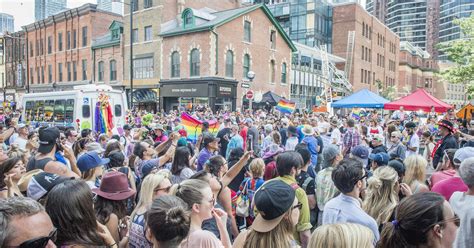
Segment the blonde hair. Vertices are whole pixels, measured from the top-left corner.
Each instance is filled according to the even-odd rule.
[[[151,173],[145,177],[141,185],[141,188],[139,197],[140,197],[136,207],[130,216],[131,221],[137,213],[137,210],[142,208],[145,207],[147,208],[152,205],[154,193],[154,189],[158,187],[165,179],[169,179],[171,176],[170,172],[167,170],[161,170],[156,173]]]
[[[249,166],[250,172],[251,172],[253,177],[262,177],[264,173],[265,164],[264,160],[260,158],[255,158],[257,159],[253,159]]]
[[[18,144],[12,144],[10,145],[10,149],[7,153],[8,158],[19,157],[25,165],[26,165],[28,161],[24,161],[26,160],[26,155],[27,155],[25,150],[21,149]]]
[[[387,166],[383,166],[375,169],[373,176],[368,179],[367,196],[362,207],[364,211],[376,220],[378,225],[380,225],[388,221],[398,203],[398,173],[391,167]]]
[[[269,231],[264,233],[256,231],[250,228],[247,234],[245,242],[242,248],[258,248],[262,247],[281,248],[286,248],[291,246],[291,239],[293,238],[294,224],[291,219],[291,214],[292,208],[289,209],[283,218],[276,227]]]
[[[358,248],[363,248],[374,247],[373,245],[374,235],[370,229],[364,226],[358,224],[350,223],[340,223],[336,224],[323,225],[317,228],[313,233],[308,244],[308,247],[315,248],[339,248],[343,247]]]
[[[426,175],[426,171],[427,161],[420,155],[412,155],[405,158],[404,163],[406,168],[406,172],[404,178],[403,177],[403,182],[407,184],[411,187],[415,182],[418,182],[422,184],[424,183]]]
[[[391,134],[391,136],[395,136],[399,138],[403,137],[402,136],[402,133],[399,131],[393,131]]]

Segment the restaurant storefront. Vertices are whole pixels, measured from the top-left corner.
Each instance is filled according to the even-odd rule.
[[[183,108],[187,109],[191,107],[194,109],[198,109],[205,106],[209,106],[213,111],[224,110],[235,111],[236,105],[237,81],[219,78],[199,78],[201,79],[185,80],[162,80],[160,83],[160,108],[166,111],[174,110],[178,110]]]

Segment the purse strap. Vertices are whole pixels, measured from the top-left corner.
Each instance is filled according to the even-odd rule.
[[[247,189],[248,185],[248,184],[251,179],[248,179],[245,184],[244,187],[243,191],[242,189],[242,194],[245,195],[247,195],[248,187]]]

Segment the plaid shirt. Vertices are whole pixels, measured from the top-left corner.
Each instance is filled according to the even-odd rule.
[[[345,148],[349,148],[348,151],[349,152],[354,147],[361,144],[361,137],[358,131],[353,128],[349,128],[346,132],[343,137],[343,145]]]

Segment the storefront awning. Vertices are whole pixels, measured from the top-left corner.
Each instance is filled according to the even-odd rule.
[[[158,101],[158,97],[157,90],[153,89],[138,89],[133,91],[133,100],[135,103],[152,102],[156,102]]]

